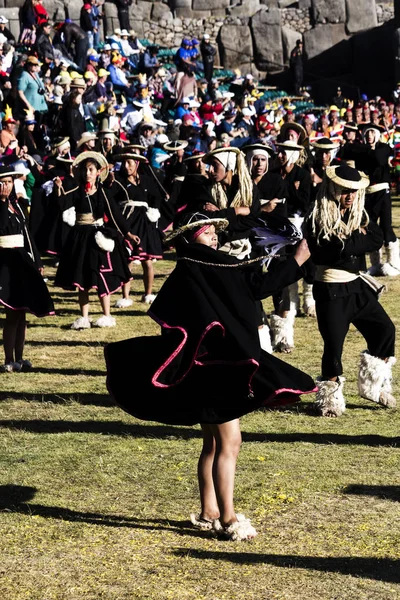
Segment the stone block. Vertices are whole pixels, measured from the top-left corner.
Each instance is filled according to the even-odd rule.
[[[118,18],[117,12],[117,8],[115,4],[110,2],[105,2],[103,5],[103,12],[106,18]]]
[[[243,0],[242,3],[230,8],[229,13],[233,16],[252,16],[260,10],[261,5],[259,0]]]
[[[283,55],[284,63],[287,65],[289,62],[290,54],[296,44],[296,41],[302,37],[301,34],[286,26],[282,26],[282,35]]]
[[[179,7],[174,10],[174,12],[178,17],[183,19],[185,18],[189,18],[189,19],[193,18],[193,12],[191,8],[192,7]]]
[[[19,8],[23,6],[25,0],[3,0],[3,6],[7,8],[14,8],[18,7]],[[47,10],[47,5],[46,8]]]
[[[312,4],[312,0],[298,0],[299,8],[302,9],[308,9],[310,8]]]
[[[346,11],[345,0],[312,0],[312,12],[315,23],[318,24],[333,23],[331,24],[344,23],[346,20]],[[358,7],[358,2],[353,1]]]
[[[192,0],[170,0],[169,3],[170,8],[173,12],[175,9],[182,8],[187,8],[191,9],[192,7]]]
[[[253,46],[250,28],[246,26],[230,25],[223,25],[220,30],[219,39],[221,62],[225,68],[241,68],[241,65],[247,65],[251,64],[253,57]]]
[[[152,8],[153,7],[152,3],[144,0],[137,0],[137,5],[132,5],[129,9],[130,19],[131,25],[137,20],[144,20],[149,21],[150,19]]]
[[[229,7],[229,0],[193,0],[192,7],[194,11],[200,11],[218,9],[225,8]]]
[[[254,42],[254,61],[258,69],[262,71],[276,72],[282,70],[284,65],[283,52],[281,22],[281,14],[279,10],[273,8],[268,11],[261,10],[251,18],[251,26]]]
[[[314,28],[304,33],[304,46],[309,58],[310,59],[319,55],[325,51],[343,41],[348,39],[345,29],[344,24],[333,25],[332,23],[328,25],[318,25]]]
[[[355,4],[353,0],[346,0],[347,15],[346,26],[348,33],[354,33],[376,27],[378,24],[376,6],[375,0],[358,0]]]
[[[170,20],[173,16],[171,11],[166,6],[166,5],[160,2],[156,2],[152,5],[151,18],[153,21],[157,21],[160,19]]]

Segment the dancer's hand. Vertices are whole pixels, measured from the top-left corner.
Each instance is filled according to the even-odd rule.
[[[127,238],[136,245],[138,245],[140,244],[140,240],[139,236],[135,235],[130,232],[127,233]]]
[[[243,207],[237,207],[234,209],[236,215],[241,215],[245,216],[249,215],[250,211],[250,209],[251,208],[242,206]]]
[[[309,250],[308,244],[306,240],[304,238],[300,243],[298,247],[294,256],[295,259],[299,266],[301,266],[310,258],[311,254]]]
[[[211,203],[208,202],[204,204],[204,210],[211,212],[213,212],[218,210],[218,207]]]

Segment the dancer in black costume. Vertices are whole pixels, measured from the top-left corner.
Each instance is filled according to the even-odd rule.
[[[8,372],[27,370],[32,366],[29,360],[23,360],[23,354],[26,331],[26,311],[30,312],[39,317],[54,314],[54,306],[42,276],[43,270],[38,252],[28,230],[23,212],[18,203],[13,186],[13,178],[19,175],[13,169],[3,166],[0,170],[0,302],[6,309],[6,318],[3,331],[3,342],[5,354],[5,363],[0,370]]]
[[[199,212],[183,216],[183,224],[168,235],[166,242],[175,241],[178,264],[161,289],[149,312],[150,316],[162,326],[162,335],[136,338],[110,344],[105,349],[108,377],[108,389],[120,407],[140,419],[183,425],[202,424],[204,441],[198,471],[202,511],[198,517],[192,516],[193,525],[201,529],[214,529],[227,539],[250,539],[257,534],[247,519],[243,520],[234,512],[233,495],[236,461],[241,441],[239,417],[262,406],[297,400],[299,394],[315,392],[313,380],[307,375],[261,350],[258,334],[258,318],[255,301],[266,297],[282,286],[301,278],[303,274],[301,266],[310,256],[305,240],[294,255],[275,273],[261,273],[257,262],[240,260],[217,251],[218,239],[215,231],[225,229],[229,222],[219,217],[213,219]],[[133,368],[136,377],[134,390],[130,386]]]
[[[69,218],[73,225],[62,251],[54,285],[71,290],[78,288],[78,297],[82,316],[72,324],[72,329],[81,329],[90,328],[89,311],[89,289],[95,288],[99,296],[103,314],[94,324],[99,327],[115,327],[115,320],[110,313],[110,295],[120,289],[122,285],[132,278],[128,266],[126,249],[123,243],[124,236],[136,245],[139,239],[129,231],[127,224],[117,204],[103,184],[109,173],[107,160],[100,153],[88,151],[80,154],[73,163],[73,167],[80,167],[75,170],[76,186],[68,191],[63,190],[61,178],[57,177],[55,181],[58,198],[65,218]]]

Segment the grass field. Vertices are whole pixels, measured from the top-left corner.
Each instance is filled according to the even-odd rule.
[[[138,421],[114,407],[106,392],[103,347],[109,341],[156,332],[157,327],[146,314],[146,307],[139,302],[142,289],[140,266],[136,268],[132,308],[116,311],[117,329],[74,332],[68,328],[78,314],[76,295],[52,287],[54,269],[48,267],[49,286],[56,304],[57,316],[43,319],[29,318],[26,355],[34,364],[33,372],[1,375],[0,598],[4,600],[98,600],[223,600],[398,600],[400,596],[400,550],[399,411],[381,409],[357,396],[356,385],[358,354],[365,346],[359,334],[352,328],[345,345],[345,390],[349,406],[343,417],[334,420],[315,417],[311,410],[313,396],[304,399],[296,408],[279,412],[257,412],[242,418],[243,445],[238,464],[236,499],[237,509],[251,518],[260,534],[249,544],[215,541],[191,529],[187,516],[199,508],[195,470],[201,443],[200,428],[173,427]],[[296,350],[284,359],[317,377],[322,346],[315,319],[297,318],[295,329]],[[400,318],[400,277],[386,280],[388,289],[381,299],[397,326]],[[172,260],[156,263],[156,291],[173,267]],[[395,203],[396,231],[399,236],[400,206]],[[399,395],[399,369],[396,365],[394,390]],[[132,364],[131,389],[135,390],[135,370]],[[93,312],[101,312],[93,294]]]

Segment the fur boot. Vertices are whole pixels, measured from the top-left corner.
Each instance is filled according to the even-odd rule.
[[[311,317],[316,317],[315,301],[313,295],[312,290],[313,286],[305,281],[303,281],[303,312],[306,316]]]
[[[316,395],[315,406],[316,410],[321,416],[332,417],[339,417],[345,412],[346,402],[343,393],[343,387],[345,379],[344,377],[339,376],[337,381],[321,380],[321,378],[317,378],[317,384],[318,390]]]
[[[387,262],[382,265],[382,271],[385,276],[396,276],[400,274],[400,264],[399,245],[399,241],[397,238],[395,242],[390,242],[385,248],[387,258]]]
[[[391,384],[392,378],[392,367],[396,361],[395,357],[390,357],[387,362],[377,357],[371,355],[368,351],[363,351],[360,356],[360,360],[358,382],[358,388],[360,396],[383,406],[393,409],[396,405],[396,400],[392,395],[392,388]]]
[[[371,253],[370,252],[369,256],[371,264],[367,272],[372,276],[379,276],[383,275],[382,268],[382,249],[378,250]]]
[[[300,307],[300,300],[298,290],[298,282],[296,282],[288,286],[289,297],[290,303],[290,308],[289,310],[292,314],[292,311],[295,317],[298,313],[299,315]]]
[[[271,340],[270,330],[268,326],[268,325],[265,324],[258,328],[258,330],[261,348],[266,352],[271,354],[273,351]]]
[[[281,317],[278,315],[271,315],[270,321],[271,327],[272,343],[274,351],[289,353],[294,347],[294,328],[295,312],[291,310],[286,317]]]

